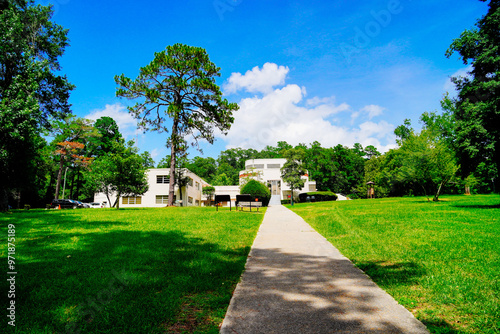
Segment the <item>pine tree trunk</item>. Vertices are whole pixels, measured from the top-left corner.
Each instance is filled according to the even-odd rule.
[[[175,183],[175,172],[176,156],[177,128],[178,124],[178,120],[174,119],[171,136],[171,154],[169,182],[169,187],[168,206],[172,206],[174,205]]]

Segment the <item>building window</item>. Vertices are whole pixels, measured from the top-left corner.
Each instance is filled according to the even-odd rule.
[[[131,196],[127,196],[122,198],[122,204],[137,205],[142,204],[142,197],[140,196],[135,196],[137,197]]]
[[[169,182],[169,175],[157,175],[157,184],[168,184]]]
[[[156,204],[168,204],[168,195],[156,195]]]
[[[199,200],[195,200],[195,206],[200,206],[200,204]]]
[[[276,169],[281,167],[280,164],[268,164],[267,167],[269,169]]]
[[[198,191],[200,189],[200,185],[199,182],[195,182],[195,186]]]
[[[188,202],[189,204],[193,204],[193,197],[188,197]]]
[[[188,185],[192,187],[193,185],[193,179],[191,178],[189,178]]]
[[[256,169],[264,169],[264,164],[255,164],[253,167]]]

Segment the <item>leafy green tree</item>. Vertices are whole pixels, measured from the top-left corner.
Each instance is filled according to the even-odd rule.
[[[95,193],[100,192],[105,194],[108,200],[109,206],[114,206],[113,202],[111,201],[111,197],[115,190],[115,182],[113,173],[115,172],[116,168],[114,161],[115,160],[113,155],[117,153],[112,153],[112,154],[100,156],[101,157],[96,158],[89,168],[89,172],[85,174],[85,178],[86,184],[90,192]]]
[[[148,151],[145,151],[140,154],[140,155],[143,161],[143,167],[147,169],[154,168],[154,160],[151,155]]]
[[[293,146],[289,144],[285,141],[279,141],[276,147],[270,146],[269,145],[258,154],[258,158],[266,159],[271,158],[283,158],[284,156],[285,151],[286,151],[293,148]]]
[[[267,206],[271,197],[271,194],[269,189],[265,184],[255,180],[250,180],[240,188],[240,193],[243,194],[248,194],[259,199],[263,204],[263,206]]]
[[[211,186],[204,186],[202,190],[202,193],[208,197],[209,206],[212,202],[212,197],[215,193],[215,187]]]
[[[346,194],[351,194],[362,181],[364,177],[364,166],[365,162],[363,150],[361,155],[357,152],[356,148],[352,149],[339,144],[333,148],[333,161],[336,166],[338,171],[335,177],[337,181],[333,188],[338,192]]]
[[[283,182],[287,184],[291,189],[291,205],[294,205],[293,198],[294,190],[298,189],[302,189],[304,187],[305,181],[302,177],[307,173],[307,171],[303,163],[304,155],[304,151],[299,149],[293,149],[293,148],[284,152],[284,156],[287,160],[286,161],[281,169],[281,175]]]
[[[112,152],[113,147],[115,147],[114,143],[121,141],[123,137],[116,122],[112,117],[105,116],[96,120],[93,126],[97,131],[98,135],[94,137],[89,139],[88,148],[89,152],[91,156],[100,156]]]
[[[472,69],[467,77],[455,77],[451,79],[456,85],[458,92],[458,96],[455,101],[454,119],[456,124],[455,140],[463,178],[474,172],[481,161],[492,160],[496,166],[497,174],[495,180],[497,192],[500,188],[500,180],[498,173],[500,169],[500,112],[500,12],[500,0],[490,0],[488,13],[480,19],[476,24],[477,29],[465,30],[460,37],[454,40],[445,55],[450,58],[457,51],[465,65],[471,63]]]
[[[8,196],[11,191],[29,190],[26,181],[34,176],[33,169],[43,142],[41,135],[44,129],[50,128],[50,119],[59,119],[70,113],[68,101],[69,93],[73,88],[66,78],[56,74],[60,68],[58,60],[68,43],[67,38],[68,31],[50,21],[52,16],[51,7],[35,6],[33,1],[19,0],[17,1],[3,1],[0,5],[0,166],[2,176],[0,180],[0,210],[6,210],[8,206]]]
[[[260,154],[257,150],[253,149],[232,148],[221,152],[217,160],[219,166],[226,164],[232,167],[237,173],[240,171],[245,169],[245,161],[247,160],[260,158]]]
[[[213,179],[212,184],[218,186],[223,186],[232,185],[234,184],[232,180],[224,173],[220,173],[222,174],[219,174]]]
[[[90,171],[86,176],[89,183],[92,184],[96,192],[102,192],[106,194],[109,202],[111,206],[110,196],[115,193],[116,199],[112,206],[119,209],[119,201],[121,196],[143,195],[148,189],[148,182],[147,182],[145,162],[132,141],[126,144],[119,142],[115,143],[111,153],[97,158],[90,167]]]
[[[397,178],[397,171],[402,167],[402,151],[399,149],[392,149],[378,157],[373,157],[365,162],[365,167],[364,180],[358,184],[357,190],[354,197],[361,198],[366,198],[368,188],[367,183],[371,181],[374,182],[375,195],[377,198],[391,196],[401,196],[407,194],[410,188],[407,181],[402,180]]]
[[[217,163],[215,159],[211,157],[204,158],[198,156],[193,159],[187,163],[186,167],[192,172],[199,176],[209,183],[211,183],[211,181],[217,173]]]
[[[426,186],[430,187],[434,194],[433,201],[438,201],[442,190],[445,185],[453,179],[458,169],[455,159],[454,152],[447,146],[445,142],[436,138],[431,131],[424,129],[419,135],[412,135],[404,141],[401,147],[403,154],[403,162],[398,174],[402,180],[410,181],[416,186],[421,187],[428,199]]]
[[[167,47],[164,51],[155,54],[154,60],[148,65],[140,69],[139,75],[134,81],[124,75],[115,76],[115,80],[118,85],[117,96],[142,100],[128,110],[139,120],[138,125],[140,129],[170,133],[166,143],[171,149],[170,175],[175,175],[175,160],[177,150],[186,144],[186,136],[194,138],[192,144],[198,146],[198,139],[204,139],[212,144],[214,140],[214,131],[217,127],[224,135],[230,128],[234,120],[232,113],[238,109],[238,105],[222,98],[222,93],[214,79],[220,75],[220,69],[211,62],[206,51],[202,48],[180,44]],[[170,178],[169,205],[173,205],[174,191],[174,178]]]
[[[373,157],[377,157],[381,156],[381,154],[377,149],[375,146],[371,145],[364,147],[364,154],[365,158],[369,160],[370,159]]]
[[[170,168],[170,166],[171,160],[170,155],[167,155],[159,161],[156,167],[157,168]]]
[[[397,127],[394,131],[394,133],[397,137],[396,142],[401,146],[405,140],[409,139],[414,133],[414,129],[411,126],[411,120],[409,119],[404,119],[404,124]]]
[[[317,190],[324,191],[332,190],[330,191],[340,192],[340,189],[344,183],[343,176],[339,172],[338,166],[335,162],[333,149],[329,148],[323,148],[319,142],[314,141],[306,151],[305,156],[305,166],[309,172],[309,177],[316,182]]]

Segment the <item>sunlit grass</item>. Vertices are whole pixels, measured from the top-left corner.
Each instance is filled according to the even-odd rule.
[[[432,333],[500,333],[500,197],[496,195],[443,197],[443,201],[431,203],[424,198],[397,198],[304,204],[294,205],[293,210],[300,215],[344,254],[427,325]]]
[[[233,291],[244,267],[247,255],[265,211],[258,213],[239,212],[209,208],[163,208],[159,209],[105,209],[17,211],[12,214],[0,214],[1,232],[7,240],[7,224],[16,224],[16,333],[218,333]],[[7,263],[7,245],[4,241],[0,246],[1,262]],[[6,294],[1,293],[2,306],[8,302]],[[2,279],[1,290],[7,291],[6,281]]]

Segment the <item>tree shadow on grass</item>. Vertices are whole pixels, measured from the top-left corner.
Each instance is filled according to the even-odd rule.
[[[492,205],[476,205],[458,204],[454,204],[453,207],[461,208],[474,209],[500,209],[500,204]]]
[[[470,333],[465,331],[454,329],[451,325],[446,322],[441,320],[442,321],[429,320],[423,319],[422,321],[429,329],[432,333],[439,334],[463,334]]]
[[[422,323],[424,323],[431,332],[435,334],[466,334],[471,332],[469,331],[465,331],[454,328],[448,323],[447,322],[442,320],[438,320],[422,319]]]
[[[179,231],[154,231],[120,230],[120,223],[104,221],[92,222],[93,228],[100,226],[107,228],[113,223],[118,229],[105,229],[101,232],[71,233],[67,232],[51,233],[49,229],[37,232],[27,215],[16,220],[16,235],[27,239],[17,245],[16,276],[16,333],[153,333],[176,332],[171,330],[178,322],[179,314],[186,311],[185,300],[191,298],[189,307],[196,315],[196,328],[208,332],[218,332],[218,324],[210,317],[228,306],[232,291],[243,270],[249,247],[227,249],[199,238],[195,238]],[[78,216],[66,217],[64,223],[69,228],[79,226]],[[0,285],[2,291],[9,291],[4,279]],[[6,294],[1,294],[2,306],[8,303]],[[6,233],[6,226],[2,224],[2,233]],[[192,322],[192,317],[181,321]],[[48,224],[56,223],[49,220]]]
[[[412,262],[404,262],[394,263],[383,261],[371,261],[369,262],[362,262],[356,263],[356,266],[362,270],[376,282],[380,285],[383,286],[411,285],[416,283],[418,279],[426,274],[425,269]]]

